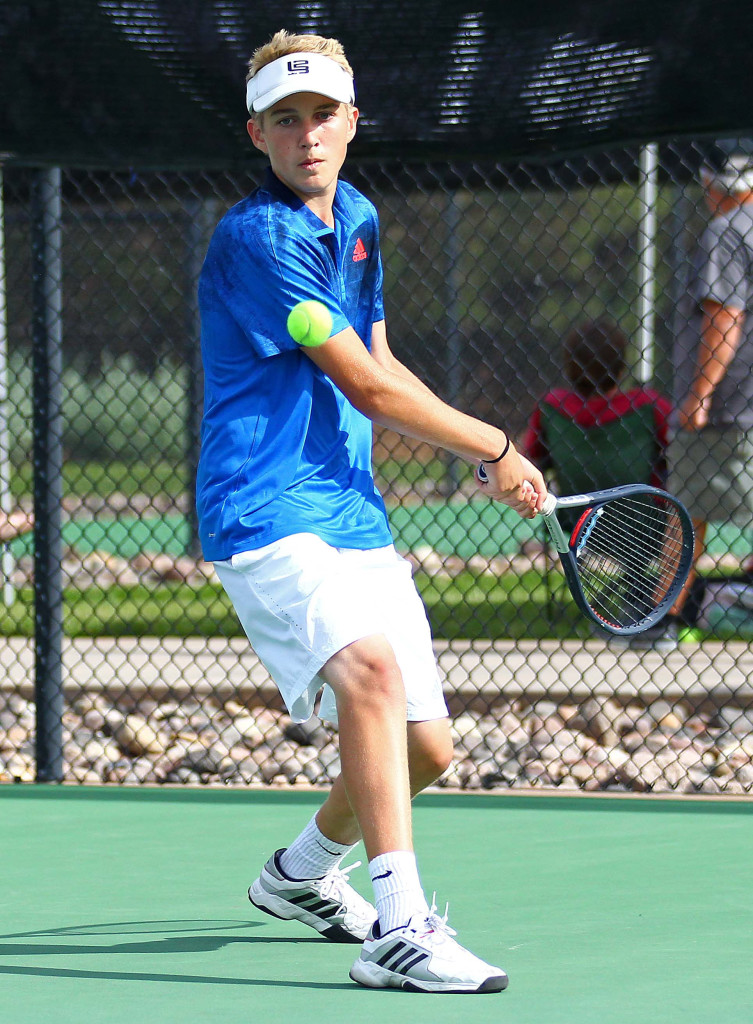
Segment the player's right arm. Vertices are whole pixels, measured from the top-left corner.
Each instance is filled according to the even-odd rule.
[[[680,406],[678,418],[681,429],[692,431],[702,429],[708,421],[711,402],[714,391],[725,375],[741,338],[745,311],[735,307],[722,305],[716,301],[705,300],[702,305],[702,322],[695,377],[689,393]]]
[[[351,327],[331,337],[321,347],[305,350],[306,354],[337,386],[355,407],[374,422],[432,445],[445,448],[472,462],[494,460],[506,447],[508,439],[504,431],[455,409],[444,402],[425,385],[385,350],[386,336],[381,340],[377,331],[376,351],[371,355]],[[529,461],[518,454],[511,442],[506,455],[500,462],[488,461],[487,468],[489,479],[484,491],[528,518],[540,510],[547,493],[541,473]],[[533,484],[533,493],[526,485],[526,480]]]

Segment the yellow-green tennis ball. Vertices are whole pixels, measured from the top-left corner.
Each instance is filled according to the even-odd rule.
[[[292,308],[287,320],[287,328],[290,335],[297,344],[309,347],[316,347],[322,345],[330,337],[333,326],[332,316],[324,304],[315,300],[306,300],[299,303]]]

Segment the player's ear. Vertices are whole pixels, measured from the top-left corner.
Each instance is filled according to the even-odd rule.
[[[268,151],[260,121],[251,117],[247,122],[247,131],[254,145],[263,152],[267,153]]]
[[[359,115],[359,111],[357,107],[353,106],[348,106],[348,129],[347,142],[350,143],[353,139],[356,133],[357,122]]]

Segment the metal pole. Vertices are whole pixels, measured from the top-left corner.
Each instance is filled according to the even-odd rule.
[[[62,716],[63,712],[62,661],[62,621],[63,599],[61,558],[62,452],[61,382],[62,370],[62,346],[61,171],[55,168],[34,171],[32,177],[31,206],[33,386],[33,416],[35,555],[34,591],[35,611],[36,780],[42,782],[61,781],[63,776]]]
[[[688,306],[692,301],[688,292],[688,284],[692,261],[692,244],[688,227],[694,211],[693,203],[689,198],[684,184],[675,180],[671,192],[673,199],[671,206],[671,240],[669,254],[672,272],[670,283],[670,291],[672,315],[669,319],[670,333],[669,343],[663,352],[661,371],[657,376],[657,385],[661,391],[676,398],[672,352],[674,341],[681,332],[688,313]]]
[[[186,515],[188,527],[187,554],[199,558],[201,551],[196,504],[196,477],[200,448],[200,436],[203,400],[203,375],[201,355],[201,334],[198,301],[198,283],[209,239],[217,219],[217,200],[197,200],[190,202],[187,206],[185,302],[186,314],[186,331],[185,362],[187,375],[186,398],[185,444],[187,483],[187,504]]]
[[[10,445],[8,424],[9,414],[8,359],[7,348],[7,318],[5,262],[4,203],[4,185],[2,164],[0,164],[0,512],[8,514],[12,509],[12,499],[10,481]],[[13,604],[15,593],[11,578],[13,562],[9,543],[0,547],[0,575],[2,579],[2,601],[8,607]]]
[[[446,246],[447,264],[446,336],[446,397],[449,404],[454,406],[458,402],[461,388],[461,357],[463,346],[461,331],[462,310],[460,297],[461,281],[459,270],[460,256],[459,236],[461,220],[461,213],[455,191],[450,191],[445,209]],[[445,495],[449,497],[458,491],[460,484],[460,460],[448,451],[445,455],[447,472],[444,489]]]
[[[642,148],[640,154],[640,189],[642,213],[639,228],[639,307],[638,362],[635,375],[639,381],[646,383],[652,379],[654,367],[656,235],[656,213],[658,158],[658,144],[650,143]]]

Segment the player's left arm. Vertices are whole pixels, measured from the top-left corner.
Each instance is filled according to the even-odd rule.
[[[376,423],[430,444],[445,448],[474,463],[486,461],[489,472],[488,495],[509,505],[525,517],[531,518],[542,506],[548,494],[540,472],[524,457],[519,456],[508,435],[501,429],[449,406],[406,369],[386,368],[380,360],[389,358],[381,341],[377,339],[377,355],[370,354],[354,330],[350,327],[333,335],[321,346],[305,348],[305,353],[336,385],[353,406]]]
[[[698,351],[696,372],[693,384],[679,411],[680,428],[692,431],[701,429],[707,423],[713,393],[724,377],[740,342],[746,310],[731,306],[726,306],[711,300],[705,300],[702,304],[702,315],[701,338]]]
[[[430,388],[398,359],[391,350],[388,341],[385,320],[373,323],[371,339],[371,354],[375,361],[383,368],[409,382],[432,399],[436,402],[436,397]],[[538,481],[541,477],[537,460],[530,461],[526,456],[531,454],[527,451],[525,455],[518,453],[519,458],[526,471],[528,477]]]

